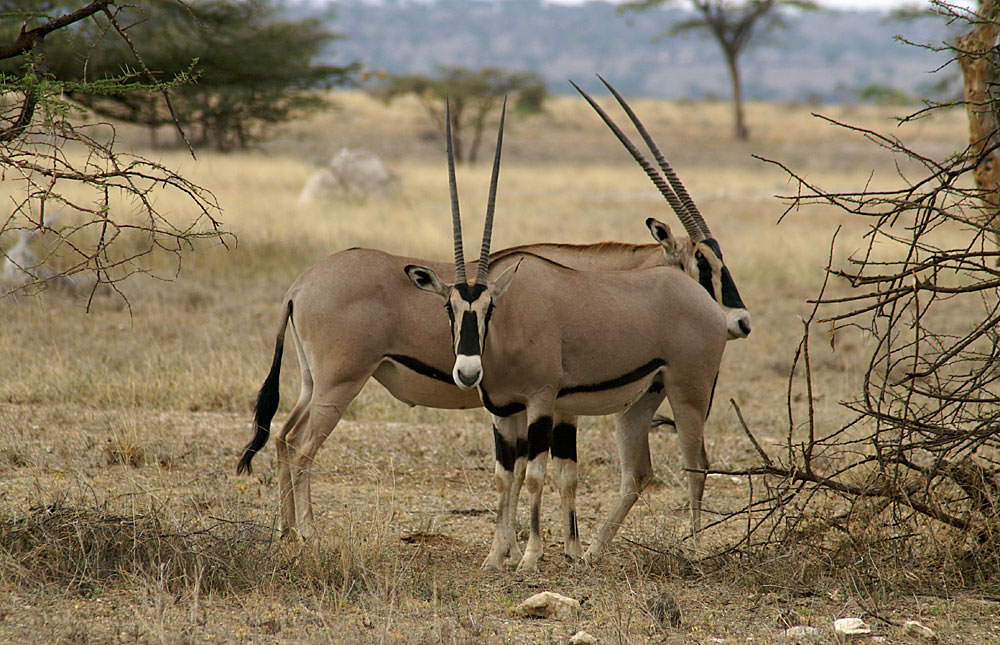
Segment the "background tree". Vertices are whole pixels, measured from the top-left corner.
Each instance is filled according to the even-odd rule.
[[[457,67],[441,67],[437,77],[421,75],[390,75],[372,92],[387,103],[402,95],[413,94],[417,96],[425,110],[443,134],[445,123],[445,98],[449,99],[451,104],[452,125],[456,162],[475,163],[486,123],[490,113],[498,111],[505,96],[510,96],[515,109],[527,112],[541,111],[547,92],[544,81],[535,73],[488,68],[473,70]],[[467,146],[463,144],[466,135],[471,130],[470,140]]]
[[[746,140],[749,136],[744,114],[739,59],[756,34],[785,26],[780,9],[785,6],[806,10],[818,9],[818,5],[811,0],[689,0],[689,4],[700,16],[676,23],[666,32],[667,36],[688,32],[696,32],[711,36],[721,48],[731,81],[734,121],[734,134],[737,139]],[[647,10],[671,4],[675,4],[676,0],[633,0],[622,5],[618,12]]]
[[[79,286],[76,274],[89,273],[94,280],[87,286],[91,299],[100,287],[117,290],[120,282],[135,273],[151,271],[143,259],[157,251],[172,253],[179,266],[182,251],[201,239],[228,241],[218,218],[219,207],[211,193],[158,163],[116,150],[116,132],[110,123],[88,123],[82,112],[64,98],[69,94],[85,95],[154,94],[170,109],[172,92],[190,80],[185,74],[157,81],[141,56],[120,13],[122,9],[114,0],[98,0],[91,2],[48,2],[27,13],[24,3],[0,3],[0,23],[6,28],[0,36],[0,63],[6,66],[0,76],[0,177],[11,187],[12,205],[0,223],[0,237],[5,243],[0,295],[34,289],[44,282]],[[88,21],[100,25],[100,32],[120,39],[133,55],[128,67],[135,71],[85,83],[56,78],[50,71],[49,45],[58,52],[60,36],[87,41]],[[157,208],[155,195],[167,192],[179,193],[190,208],[168,215]],[[22,253],[26,241],[43,234],[47,240],[44,254]],[[87,57],[73,59],[81,69],[88,65]],[[19,244],[10,244],[16,234]]]
[[[120,8],[119,16],[133,42],[143,43],[143,58],[157,80],[189,73],[196,81],[174,89],[175,118],[185,127],[194,145],[212,145],[219,150],[246,146],[265,137],[272,126],[326,104],[319,90],[348,81],[357,65],[335,66],[316,63],[319,57],[337,36],[325,29],[319,19],[284,20],[279,6],[269,0],[208,0],[196,3],[181,3],[174,0],[155,0]],[[118,76],[135,67],[130,45],[99,21],[90,21],[53,40],[50,46],[49,71],[56,79],[82,84]],[[102,115],[156,129],[174,119],[161,95],[138,91],[106,94],[72,88],[66,96]],[[51,4],[35,1],[36,7]]]

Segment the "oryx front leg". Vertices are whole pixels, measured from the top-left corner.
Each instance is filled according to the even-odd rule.
[[[707,414],[707,402],[699,401],[674,403],[672,398],[671,403],[677,428],[679,442],[688,476],[689,498],[691,518],[691,533],[696,543],[701,526],[700,517],[702,500],[706,477],[705,471],[710,467],[704,445],[704,421]]]
[[[528,460],[525,475],[524,486],[529,495],[530,505],[530,529],[529,538],[523,558],[518,566],[518,570],[537,571],[537,563],[543,553],[543,545],[540,533],[541,499],[544,483],[548,455],[552,439],[553,422],[551,416],[540,416],[529,420],[527,435]]]
[[[652,478],[653,474],[649,449],[648,434],[652,417],[664,397],[662,384],[657,380],[639,400],[616,419],[616,444],[621,470],[621,479],[619,497],[609,516],[599,530],[597,536],[583,557],[587,563],[594,563],[603,549],[616,534],[628,513]]]
[[[560,493],[563,533],[566,557],[571,560],[576,560],[582,557],[582,550],[579,535],[575,502],[578,480],[577,448],[576,443],[577,429],[575,419],[571,421],[561,420],[556,423],[553,429],[550,453],[552,458],[554,482]]]
[[[495,461],[494,481],[498,495],[496,526],[491,549],[481,567],[487,570],[499,570],[506,561],[511,566],[515,566],[521,561],[521,552],[517,544],[516,533],[516,520],[517,500],[525,469],[526,446],[524,434],[524,414],[503,418],[494,417]]]

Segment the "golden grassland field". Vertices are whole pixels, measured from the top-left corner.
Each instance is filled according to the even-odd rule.
[[[656,477],[602,560],[592,568],[563,561],[556,492],[546,490],[543,523],[546,551],[538,574],[480,572],[493,533],[493,442],[486,413],[409,409],[372,382],[365,388],[319,453],[312,484],[320,540],[313,550],[276,543],[277,488],[272,444],[257,457],[252,478],[234,474],[239,452],[250,435],[250,407],[269,365],[283,291],[302,270],[330,253],[356,245],[447,261],[452,250],[443,141],[415,100],[384,105],[358,93],[335,93],[333,109],[285,128],[262,150],[229,154],[145,148],[146,135],[123,128],[123,145],[174,168],[216,194],[225,227],[239,238],[230,250],[211,243],[184,254],[180,272],[172,282],[139,275],[122,286],[130,304],[102,295],[87,314],[80,299],[58,292],[1,301],[0,466],[0,642],[565,642],[581,628],[604,642],[781,642],[784,627],[807,623],[828,630],[831,618],[864,614],[890,642],[908,642],[894,625],[913,618],[935,629],[944,643],[1000,641],[997,597],[903,562],[884,569],[782,557],[702,571],[697,555],[732,541],[738,528],[709,529],[697,548],[687,540],[686,486],[674,435],[662,429],[650,436]],[[860,136],[810,115],[810,111],[898,136],[922,154],[941,159],[965,146],[965,114],[955,110],[897,127],[891,107],[749,104],[752,140],[738,144],[729,138],[729,104],[635,100],[634,107],[664,149],[720,241],[755,325],[750,338],[728,344],[705,441],[713,465],[748,466],[757,459],[728,401],[737,400],[748,423],[768,446],[785,441],[789,369],[838,227],[837,267],[864,244],[865,223],[830,208],[809,207],[779,220],[786,206],[774,196],[798,190],[781,169],[751,156],[775,159],[831,191],[899,186],[897,159]],[[493,248],[534,241],[648,241],[644,219],[653,215],[682,230],[657,191],[581,99],[555,96],[541,115],[508,115]],[[397,197],[298,205],[298,193],[318,164],[343,147],[376,152],[401,178]],[[865,365],[866,338],[846,331],[814,348],[815,412],[820,424],[833,429],[849,417],[838,402],[854,397]],[[586,545],[617,494],[618,474],[610,419],[583,419],[580,432],[580,528]],[[490,176],[486,163],[459,168],[458,181],[469,247],[477,243]],[[539,590],[555,590],[583,601],[582,612],[565,622],[517,619],[510,607]],[[742,507],[749,492],[744,478],[709,477],[704,501],[711,514]],[[276,431],[297,395],[298,372],[292,352],[286,353]],[[164,195],[156,206],[180,219],[190,216],[186,202]],[[681,609],[679,626],[663,620],[664,597]],[[170,275],[171,257],[149,260]],[[793,396],[792,409],[800,415],[808,402]],[[0,192],[12,196],[18,187],[7,181]],[[958,228],[937,233],[961,238]]]

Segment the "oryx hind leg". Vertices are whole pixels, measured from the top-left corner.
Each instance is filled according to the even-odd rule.
[[[548,456],[552,441],[553,417],[549,414],[532,414],[529,410],[527,434],[527,464],[525,472],[524,487],[529,495],[530,511],[530,526],[529,537],[524,554],[517,568],[520,570],[532,572],[537,570],[537,563],[543,553],[543,544],[540,533],[541,500],[544,484]]]
[[[516,532],[516,516],[518,495],[524,478],[526,460],[525,415],[521,413],[510,417],[494,417],[495,461],[494,481],[498,495],[496,526],[491,549],[481,567],[487,570],[499,570],[505,563],[509,566],[515,566],[520,562],[522,555],[517,543]]]
[[[313,391],[313,377],[308,361],[293,325],[292,330],[293,343],[296,348],[301,377],[300,396],[277,436],[275,442],[278,476],[281,531],[283,537],[291,537],[297,534],[294,490],[289,457],[289,437],[296,437],[302,433],[302,426],[308,422],[309,406]]]
[[[554,482],[560,494],[563,534],[566,558],[576,560],[582,557],[582,550],[579,535],[575,502],[578,480],[577,448],[576,444],[577,428],[575,417],[563,417],[555,419],[550,450],[552,461]]]
[[[309,539],[314,533],[311,497],[311,472],[317,451],[339,422],[351,401],[356,397],[374,369],[359,376],[342,376],[334,380],[317,380],[308,408],[286,436],[287,457],[290,469],[295,525],[304,539]]]
[[[584,561],[590,563],[595,562],[604,548],[616,534],[628,513],[652,478],[653,474],[650,455],[648,436],[651,421],[654,414],[664,397],[662,381],[656,380],[644,395],[616,419],[616,444],[621,470],[621,477],[619,497],[610,514],[600,528],[595,539],[584,556]]]

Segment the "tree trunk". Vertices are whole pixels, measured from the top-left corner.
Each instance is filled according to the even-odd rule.
[[[734,124],[734,135],[737,140],[747,140],[749,137],[749,132],[745,122],[743,106],[742,91],[740,73],[738,65],[738,53],[727,48],[724,53],[731,80]]]
[[[983,192],[982,222],[993,231],[996,242],[1000,245],[1000,170],[1000,156],[994,148],[1000,143],[996,110],[998,98],[994,89],[998,81],[997,63],[993,55],[1000,29],[994,22],[997,18],[999,0],[981,0],[979,18],[972,31],[957,38],[958,57],[964,80],[964,96],[970,127],[970,148],[980,161],[974,172],[974,178],[978,188]]]

